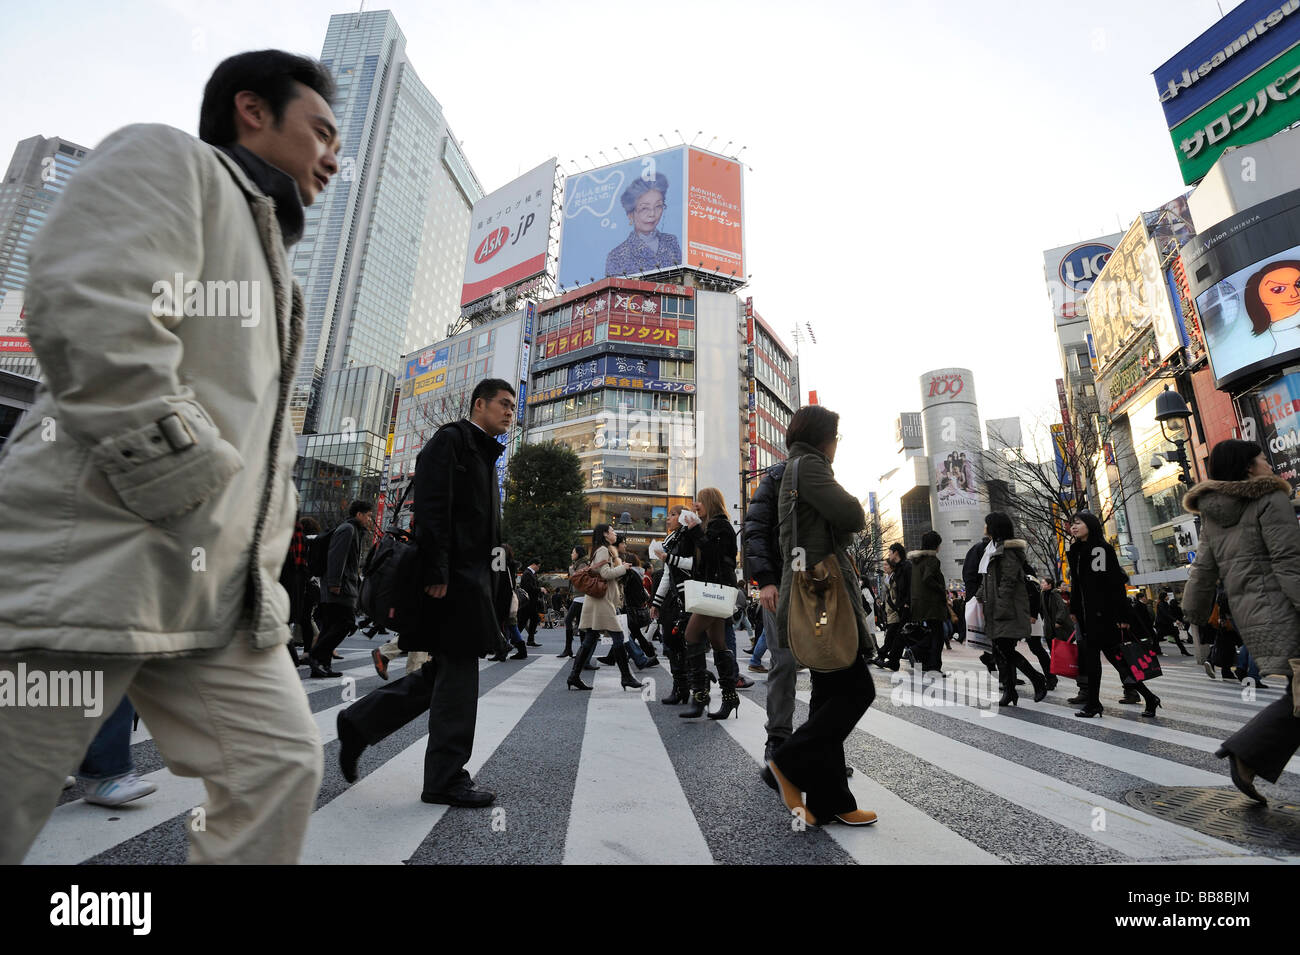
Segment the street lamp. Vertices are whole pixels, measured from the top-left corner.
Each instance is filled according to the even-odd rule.
[[[1194,482],[1185,448],[1186,440],[1187,420],[1192,416],[1182,396],[1166,387],[1156,398],[1156,407],[1155,420],[1160,423],[1163,438],[1175,446],[1174,452],[1165,454],[1166,459],[1180,466],[1180,482],[1190,487]]]

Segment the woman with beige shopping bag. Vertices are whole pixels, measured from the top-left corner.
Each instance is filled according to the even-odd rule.
[[[831,466],[837,449],[839,416],[821,405],[801,407],[793,416],[785,438],[790,459],[782,479],[779,499],[780,545],[784,556],[776,617],[776,646],[792,651],[796,659],[811,670],[812,696],[809,719],[772,753],[767,767],[785,806],[810,825],[838,820],[848,825],[870,825],[876,821],[876,813],[859,809],[848,785],[843,743],[874,700],[875,688],[866,662],[875,652],[847,546],[854,533],[865,528],[865,514],[859,501],[836,481]]]
[[[737,602],[736,577],[737,541],[735,531],[730,522],[722,493],[717,488],[704,488],[697,494],[701,513],[683,509],[677,517],[683,531],[679,553],[694,553],[690,575],[684,586],[684,610],[690,614],[684,633],[684,665],[691,694],[689,708],[678,714],[682,718],[697,718],[705,714],[709,698],[709,675],[705,667],[704,656],[711,645],[722,697],[720,710],[707,713],[710,719],[725,719],[740,708],[736,688],[739,671],[735,658],[726,645],[726,622],[730,617]],[[666,563],[679,570],[681,557],[669,555]]]

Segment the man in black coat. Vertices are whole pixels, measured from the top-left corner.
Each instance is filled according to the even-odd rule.
[[[746,511],[742,531],[745,573],[747,578],[755,581],[760,589],[759,601],[763,623],[763,631],[767,633],[771,664],[767,679],[767,712],[765,760],[793,733],[793,722],[797,665],[790,650],[777,647],[775,614],[783,564],[779,543],[779,525],[777,517],[777,501],[786,463],[781,462],[768,469]]]
[[[356,611],[360,588],[361,555],[374,533],[373,504],[355,500],[349,507],[350,519],[338,525],[329,536],[326,574],[321,579],[319,612],[323,629],[312,647],[307,661],[313,678],[336,678],[342,675],[332,669],[331,663],[334,651],[348,635],[356,629]]]
[[[884,589],[882,601],[885,607],[886,621],[886,638],[880,649],[877,657],[871,661],[875,666],[898,671],[900,658],[905,648],[902,633],[904,625],[911,621],[911,591],[912,565],[906,556],[906,550],[902,543],[891,544],[885,559],[890,568],[889,580]]]
[[[544,613],[545,604],[541,588],[537,576],[541,563],[540,558],[534,557],[520,575],[520,585],[528,597],[527,605],[520,607],[519,616],[525,620],[527,632],[527,646],[536,647],[540,646],[535,637],[540,615]]]
[[[495,462],[505,447],[495,439],[510,429],[516,409],[514,389],[503,379],[486,379],[474,387],[470,417],[441,427],[418,456],[414,484],[414,532],[419,551],[420,625],[399,636],[401,650],[428,652],[431,658],[419,670],[376,690],[339,714],[340,764],[346,780],[356,781],[358,757],[366,745],[374,745],[427,710],[429,714],[429,735],[425,760],[423,802],[479,808],[491,804],[496,795],[475,789],[465,767],[473,747],[478,697],[478,658],[495,651],[500,635],[499,622],[508,614],[512,587],[501,537],[500,501]]]

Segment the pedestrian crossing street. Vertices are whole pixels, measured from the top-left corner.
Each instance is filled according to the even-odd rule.
[[[934,690],[873,668],[878,697],[845,745],[858,804],[879,814],[878,825],[861,830],[837,825],[802,831],[758,777],[766,736],[764,675],[743,696],[739,717],[720,722],[678,720],[679,708],[657,703],[669,686],[666,666],[640,672],[647,691],[623,691],[613,667],[584,675],[593,693],[567,692],[568,659],[557,659],[562,631],[538,631],[544,646],[524,661],[481,662],[477,733],[469,770],[479,786],[499,794],[489,810],[451,809],[419,802],[427,723],[419,718],[361,756],[359,781],[349,786],[339,773],[336,713],[381,683],[369,659],[374,643],[354,634],[342,646],[344,681],[303,680],[325,750],[325,774],[301,861],[314,864],[533,863],[600,864],[766,863],[957,864],[1291,863],[1300,859],[1270,847],[1218,838],[1135,809],[1124,801],[1125,792],[1152,787],[1222,787],[1234,793],[1224,763],[1212,756],[1220,741],[1281,694],[1275,687],[1244,700],[1241,686],[1211,680],[1187,658],[1164,655],[1165,676],[1151,685],[1163,701],[1158,721],[1139,718],[1139,707],[1119,706],[1116,674],[1104,674],[1100,721],[1073,718],[1073,681],[1063,680],[1041,705],[1023,691],[1019,707],[990,710],[997,684],[965,685],[935,706]],[[70,789],[26,858],[28,864],[183,863],[191,812],[205,800],[202,782],[169,774],[142,723],[131,739],[137,771],[158,785],[156,793],[115,810],[86,804]],[[1259,784],[1271,802],[1300,803],[1300,760],[1293,759],[1277,785]],[[945,670],[982,674],[975,652],[955,646],[945,657]],[[806,718],[810,684],[801,673],[795,725]],[[390,663],[390,680],[403,676],[404,660]]]

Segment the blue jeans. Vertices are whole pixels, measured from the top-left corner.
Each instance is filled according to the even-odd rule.
[[[132,772],[133,768],[130,752],[130,738],[134,709],[125,694],[117,707],[101,726],[86,752],[77,775],[86,780],[101,780],[119,777]]]
[[[640,647],[635,639],[627,638],[622,641],[626,646],[629,654],[639,669],[643,668],[648,661],[648,657]]]
[[[1257,665],[1243,644],[1238,650],[1237,659],[1237,668],[1245,672],[1249,678],[1253,680],[1255,684],[1261,683],[1261,675]]]
[[[762,631],[755,645],[755,649],[750,660],[750,666],[756,666],[761,665],[763,657],[767,649],[767,633]]]

